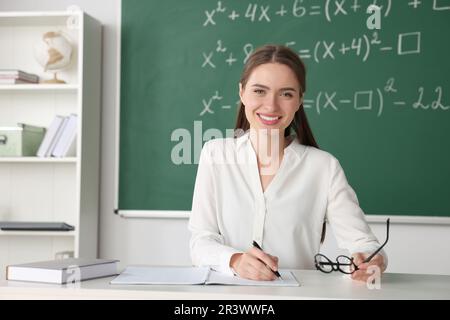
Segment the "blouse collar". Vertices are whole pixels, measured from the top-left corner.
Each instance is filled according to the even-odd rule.
[[[285,155],[291,153],[295,154],[298,158],[299,159],[301,158],[307,147],[307,146],[303,145],[298,141],[297,137],[293,135],[294,136],[289,136],[293,139],[291,142],[284,150]],[[250,130],[247,130],[244,134],[236,138],[236,149],[238,152],[240,148],[246,145],[251,145],[249,144],[250,140],[249,138],[250,136]]]

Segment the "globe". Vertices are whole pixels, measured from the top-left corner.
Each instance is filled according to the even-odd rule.
[[[50,31],[43,34],[42,39],[35,44],[34,51],[34,56],[38,63],[43,67],[45,72],[49,71],[53,72],[54,77],[50,80],[42,81],[45,83],[66,83],[65,81],[57,78],[57,72],[67,67],[71,61],[73,49],[69,40],[60,32]]]

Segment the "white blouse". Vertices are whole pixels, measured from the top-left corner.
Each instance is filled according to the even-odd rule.
[[[322,227],[325,218],[335,233],[339,247],[347,249],[351,252],[373,252],[380,246],[367,223],[354,191],[348,183],[342,168],[337,159],[327,152],[301,144],[295,139],[285,149],[280,166],[273,179],[263,193],[260,180],[256,155],[247,132],[242,137],[210,140],[203,147],[198,168],[189,223],[191,256],[193,264],[199,266],[209,266],[217,270],[231,274],[230,259],[234,253],[245,252],[251,248],[253,240],[257,241],[264,251],[279,258],[279,267],[291,269],[314,269],[314,256],[319,252]]]

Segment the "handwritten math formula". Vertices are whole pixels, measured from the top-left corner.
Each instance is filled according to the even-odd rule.
[[[320,115],[327,112],[338,112],[342,110],[351,110],[357,112],[371,112],[379,119],[390,108],[407,111],[438,112],[450,110],[450,88],[447,79],[441,76],[428,83],[425,78],[408,86],[409,77],[421,77],[420,74],[392,73],[385,83],[375,86],[352,82],[351,76],[353,72],[362,72],[359,67],[370,66],[366,69],[373,72],[390,70],[388,66],[403,64],[421,67],[422,62],[429,62],[434,50],[441,49],[436,41],[444,41],[444,37],[418,23],[410,23],[409,17],[416,17],[421,12],[432,18],[427,23],[434,23],[434,17],[441,19],[450,19],[450,0],[407,0],[403,1],[383,0],[305,0],[269,1],[222,1],[207,3],[199,16],[198,24],[213,35],[199,49],[199,67],[206,77],[222,76],[223,72],[238,73],[260,42],[252,40],[252,32],[243,32],[244,36],[233,37],[226,29],[238,23],[253,30],[264,32],[281,28],[285,25],[295,26],[298,20],[299,29],[293,27],[284,33],[280,32],[282,41],[277,42],[291,48],[305,63],[308,71],[312,65],[324,77],[346,64],[349,89],[329,90],[324,89],[311,93],[307,93],[303,104],[304,108]],[[220,87],[214,85],[201,99],[198,104],[198,117],[214,116],[226,112],[235,112],[239,102],[222,95]],[[370,30],[363,24],[356,24],[369,14],[367,10],[372,4],[378,7],[385,21],[398,19],[393,30]],[[442,72],[450,72],[448,60],[434,62],[434,64],[443,63]],[[397,79],[402,83],[406,81],[407,90],[397,89]],[[342,29],[335,31],[334,27],[337,22]],[[309,29],[310,26],[320,25],[319,29]],[[315,84],[311,87],[322,88],[321,84]],[[400,24],[406,21],[406,27]],[[403,17],[398,21],[400,13]]]
[[[395,36],[390,45],[383,45],[377,31],[370,34],[363,34],[360,36],[351,38],[346,42],[337,43],[336,41],[318,40],[310,48],[300,47],[299,49],[296,41],[287,41],[285,45],[294,49],[303,60],[311,60],[316,63],[337,60],[341,57],[348,56],[352,56],[357,58],[364,62],[368,60],[372,51],[377,50],[384,54],[392,53],[400,56],[414,54],[420,54],[421,50],[421,32],[415,32],[401,33]],[[207,52],[202,52],[203,61],[201,67],[215,69],[218,62],[223,63],[230,67],[238,61],[236,53],[228,49],[222,40],[217,40],[216,45]],[[245,43],[240,51],[242,58],[240,63],[244,64],[255,48],[252,43]]]
[[[440,111],[446,111],[450,110],[450,98],[444,101],[444,94],[443,87],[439,86],[432,88],[421,86],[417,88],[416,95],[414,100],[406,100],[401,97],[401,93],[396,87],[396,81],[393,77],[388,79],[382,87],[372,88],[363,88],[354,92],[349,95],[342,95],[337,91],[320,91],[312,97],[308,96],[303,102],[303,106],[306,110],[311,109],[319,115],[325,112],[338,112],[339,110],[348,109],[358,112],[373,112],[376,117],[381,117],[385,108],[389,107],[396,108],[417,110]],[[207,114],[215,114],[225,110],[233,109],[234,111],[240,101],[232,101],[228,104],[220,94],[218,89],[212,96],[202,99],[202,106],[199,115],[201,117]],[[426,92],[428,97],[433,96],[435,97],[428,100],[423,97]]]
[[[248,3],[245,10],[239,10],[230,6],[224,1],[218,1],[216,6],[211,6],[204,11],[203,27],[213,27],[217,25],[219,18],[225,17],[227,23],[232,23],[241,19],[249,21],[253,23],[270,23],[276,18],[294,18],[315,17],[324,19],[330,23],[338,17],[350,16],[361,12],[365,12],[367,7],[372,4],[378,6],[385,17],[390,16],[393,0],[389,0],[379,1],[375,0],[371,1],[353,0],[328,0],[324,1],[304,0],[294,0],[289,4],[275,4],[271,2],[267,2],[266,4]],[[433,11],[439,11],[450,10],[450,4],[444,0],[411,0],[407,1],[403,1],[406,8],[418,9],[424,7]]]

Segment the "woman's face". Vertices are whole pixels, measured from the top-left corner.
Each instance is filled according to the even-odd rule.
[[[255,68],[250,75],[244,89],[241,83],[239,85],[239,92],[240,98],[245,107],[245,111],[246,117],[250,124],[250,128],[255,129],[270,129],[283,130],[287,128],[292,121],[295,113],[302,102],[301,98],[300,85],[293,71],[287,65],[276,63],[266,63]]]

